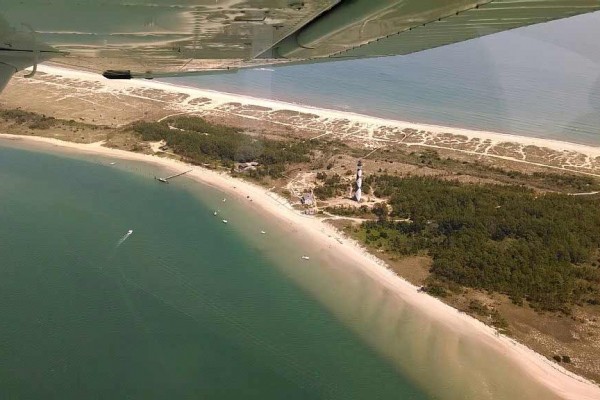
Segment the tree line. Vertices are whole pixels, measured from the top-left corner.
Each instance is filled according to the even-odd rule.
[[[292,141],[280,141],[254,137],[243,133],[240,129],[211,123],[199,117],[186,117],[169,118],[160,122],[137,122],[132,125],[132,129],[145,141],[156,141],[163,140],[172,151],[196,164],[207,163],[217,161],[228,167],[232,167],[235,162],[246,162],[255,161],[259,163],[257,169],[247,173],[258,178],[268,176],[275,178],[281,177],[288,164],[306,162],[310,161],[310,152],[314,146],[312,142]]]
[[[410,218],[410,223],[389,222],[387,213],[381,214],[378,221],[364,223],[362,227],[364,241],[376,243],[390,251],[402,254],[428,253],[433,259],[432,273],[434,277],[471,287],[508,294],[516,304],[526,300],[537,309],[566,311],[574,304],[600,304],[600,272],[598,254],[600,243],[600,199],[594,196],[576,197],[559,194],[540,194],[519,186],[466,184],[426,177],[403,178],[395,176],[368,176],[367,181],[374,189],[375,196],[387,198],[392,210],[389,216],[396,218]]]

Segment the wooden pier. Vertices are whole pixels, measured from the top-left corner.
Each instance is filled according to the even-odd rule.
[[[164,178],[156,177],[155,175],[155,179],[162,183],[169,183],[168,181],[171,179],[181,176],[188,173],[192,171],[192,169],[176,174]]]

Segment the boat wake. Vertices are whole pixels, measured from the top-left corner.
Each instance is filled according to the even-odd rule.
[[[117,248],[121,245],[130,237],[133,232],[133,230],[129,230],[117,243],[116,248]]]

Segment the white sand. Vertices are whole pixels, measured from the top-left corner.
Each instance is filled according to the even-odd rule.
[[[416,287],[394,274],[383,262],[367,252],[356,243],[349,240],[340,243],[334,238],[342,236],[336,229],[316,218],[305,216],[294,210],[287,201],[259,186],[233,178],[225,174],[186,164],[178,161],[103,147],[101,143],[89,144],[80,144],[39,137],[11,135],[0,135],[0,138],[48,144],[83,153],[147,162],[170,168],[174,171],[181,172],[192,169],[188,176],[201,183],[216,187],[242,199],[249,195],[256,205],[269,214],[287,223],[291,223],[308,238],[319,244],[330,244],[330,251],[339,256],[345,257],[354,264],[358,263],[365,273],[389,289],[401,299],[462,335],[490,346],[511,359],[535,380],[565,399],[582,400],[600,399],[600,387],[570,372],[523,345],[503,335],[498,335],[494,329],[428,295],[418,292]]]
[[[88,72],[72,70],[53,66],[41,65],[39,71],[52,75],[89,82],[100,83],[103,87],[98,92],[122,93],[132,89],[154,89],[173,94],[184,94],[189,96],[186,100],[174,106],[181,114],[200,110],[196,107],[189,105],[189,102],[199,98],[210,98],[212,103],[211,108],[228,103],[238,103],[269,108],[275,110],[287,110],[317,115],[321,121],[343,120],[372,129],[379,127],[387,127],[403,129],[407,128],[439,134],[461,135],[470,139],[475,138],[483,140],[488,140],[493,144],[509,142],[527,146],[543,147],[561,152],[573,152],[580,153],[592,158],[600,156],[600,147],[546,139],[521,136],[494,132],[463,129],[416,123],[405,121],[386,119],[348,112],[314,107],[272,100],[256,98],[249,96],[226,93],[170,84],[156,81],[140,80],[108,80],[97,74]]]

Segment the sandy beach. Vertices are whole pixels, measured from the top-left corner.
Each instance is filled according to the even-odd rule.
[[[272,217],[288,224],[292,224],[317,246],[326,244],[332,253],[350,260],[366,274],[404,302],[421,311],[456,332],[480,343],[511,359],[515,366],[562,398],[575,400],[600,399],[600,387],[572,373],[506,336],[499,335],[494,329],[426,294],[418,292],[417,288],[393,273],[385,264],[356,243],[346,238],[338,242],[342,234],[330,225],[317,218],[305,216],[294,210],[286,200],[268,191],[264,188],[242,180],[232,178],[226,174],[183,163],[175,160],[102,147],[102,143],[80,144],[59,141],[54,139],[13,135],[1,135],[2,142],[16,141],[32,146],[56,146],[62,151],[72,151],[81,154],[92,154],[118,159],[139,161],[162,166],[176,172],[192,171],[187,176],[203,185],[210,185],[242,199],[250,196],[253,200],[253,204]]]
[[[38,74],[32,78],[15,77],[0,100],[10,107],[19,107],[40,113],[51,112],[55,117],[118,127],[139,119],[161,119],[173,115],[196,114],[233,124],[268,130],[280,129],[308,139],[325,137],[364,147],[366,154],[375,150],[397,146],[446,150],[471,156],[480,156],[600,176],[600,147],[503,133],[471,130],[387,119],[347,112],[308,106],[170,84],[164,82],[139,80],[107,80],[96,74],[44,65],[40,66]],[[35,91],[40,95],[33,99],[26,98],[23,94]]]

